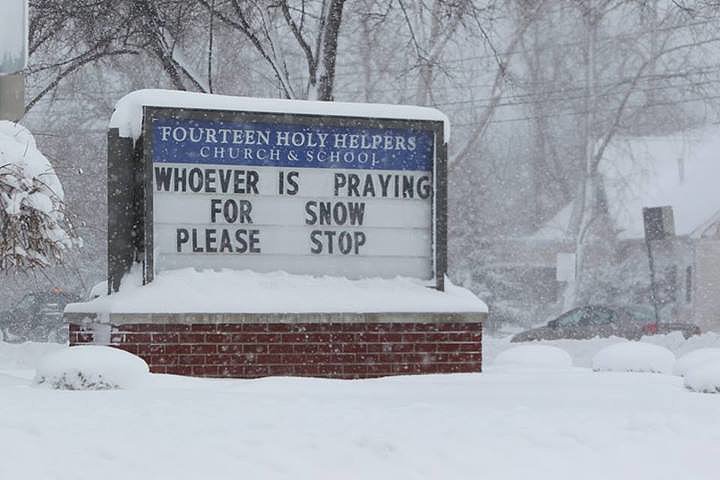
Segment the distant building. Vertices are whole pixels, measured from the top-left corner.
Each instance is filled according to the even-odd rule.
[[[677,239],[658,246],[656,253],[659,267],[664,273],[661,277],[665,304],[671,304],[676,317],[695,322],[704,330],[720,330],[720,127],[711,127],[666,137],[618,138],[608,149],[601,167],[607,198],[609,215],[619,241],[615,248],[616,259],[622,261],[632,257],[647,264],[643,240],[642,207],[668,205],[673,207]],[[569,245],[566,234],[573,206],[571,202],[531,237],[529,244],[546,254],[539,256],[552,263],[553,253],[566,252]]]

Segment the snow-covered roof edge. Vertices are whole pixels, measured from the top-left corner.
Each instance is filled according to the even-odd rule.
[[[331,102],[241,97],[157,89],[146,89],[131,92],[118,101],[110,121],[109,128],[118,128],[120,137],[138,139],[142,132],[142,118],[144,106],[223,110],[228,111],[248,111],[262,113],[286,113],[371,118],[440,121],[444,123],[444,140],[448,143],[450,134],[450,123],[448,117],[437,109],[419,106],[363,103]]]
[[[714,225],[720,223],[720,210],[717,210],[710,218],[695,229],[689,234],[692,239],[698,239],[702,238],[706,231]]]
[[[642,208],[668,205],[673,208],[676,233],[679,237],[699,238],[711,227],[720,221],[720,199],[717,195],[716,179],[720,171],[720,163],[717,158],[720,147],[720,131],[716,125],[711,125],[663,136],[629,137],[618,137],[610,143],[600,168],[605,187],[610,214],[620,239],[642,239],[644,235]],[[561,240],[566,238],[573,205],[571,200],[532,235],[533,239]]]

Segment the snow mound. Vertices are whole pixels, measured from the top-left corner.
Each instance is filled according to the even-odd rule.
[[[685,377],[690,370],[694,370],[700,367],[711,364],[720,364],[720,348],[700,348],[702,349],[695,350],[683,356],[676,361],[673,370],[673,374]]]
[[[535,368],[550,369],[564,369],[572,367],[573,362],[569,354],[560,348],[544,345],[523,345],[505,350],[497,356],[493,364],[495,366],[509,368],[531,369]]]
[[[599,351],[593,359],[593,371],[640,372],[660,373],[667,374],[671,372],[675,361],[675,355],[669,350],[660,346],[642,342],[629,341],[608,346]]]
[[[138,357],[125,351],[110,347],[100,346],[74,346],[45,356],[39,363],[34,381],[38,385],[48,385],[53,388],[64,390],[103,390],[123,388],[127,388],[137,384],[149,373],[149,368],[145,361]]]
[[[697,366],[688,370],[685,375],[684,385],[687,389],[698,392],[705,393],[720,393],[720,361],[708,364]]]
[[[661,346],[671,350],[679,360],[686,354],[693,351],[707,348],[720,349],[720,334],[713,332],[706,332],[700,335],[693,336],[687,339],[679,332],[671,332],[673,333],[644,336],[640,341]],[[532,344],[547,345],[558,347],[568,352],[573,360],[573,365],[578,367],[591,368],[593,358],[601,349],[610,345],[628,341],[620,337],[612,336],[608,338],[596,337],[592,339],[583,340],[563,339],[537,341]],[[483,359],[488,365],[492,364],[495,357],[505,350],[516,346],[519,344],[510,342],[511,336],[500,337],[488,335],[483,335]]]

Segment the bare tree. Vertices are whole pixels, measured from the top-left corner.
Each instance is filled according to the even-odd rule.
[[[686,69],[693,69],[693,60],[686,56],[689,51],[696,51],[704,45],[716,44],[720,38],[713,34],[698,39],[682,31],[690,19],[682,9],[667,9],[661,19],[653,16],[652,29],[643,32],[643,11],[636,11],[634,2],[611,0],[575,0],[580,12],[585,32],[582,61],[583,73],[582,102],[582,166],[567,234],[574,240],[576,260],[576,282],[571,282],[566,297],[566,307],[575,304],[578,299],[578,286],[583,280],[586,264],[586,245],[593,231],[611,233],[607,224],[603,227],[602,222],[609,220],[600,165],[610,144],[627,126],[637,114],[657,104],[654,99],[662,81],[686,78]],[[598,37],[601,26],[616,10],[618,15],[635,17],[640,28],[631,34],[612,37],[600,47]],[[607,48],[622,52],[620,57],[609,56]],[[614,78],[607,79],[607,71],[613,72]],[[602,75],[599,66],[601,61],[605,62]],[[652,104],[647,103],[648,98],[652,99]]]
[[[434,73],[438,67],[442,68],[443,56],[447,49],[449,44],[454,38],[464,22],[474,18],[479,20],[480,10],[492,9],[492,7],[481,8],[476,6],[476,2],[469,0],[462,0],[455,2],[444,0],[433,0],[430,5],[423,1],[398,0],[398,4],[408,31],[416,58],[416,66],[418,73],[414,103],[418,105],[426,105],[430,103],[432,95]]]
[[[220,21],[246,38],[272,71],[286,98],[303,98],[328,101],[333,99],[338,42],[343,16],[344,0],[332,0],[292,2],[285,0],[274,2],[227,0],[198,0]],[[305,59],[305,70],[304,81],[299,87],[293,76],[293,63],[297,52]],[[293,39],[292,45],[288,48],[288,37]]]
[[[31,17],[29,30],[30,42],[30,65],[27,72],[32,88],[32,95],[26,106],[26,112],[36,106],[42,99],[55,90],[62,81],[87,66],[112,59],[130,56],[137,58],[144,55],[154,59],[177,90],[209,91],[207,80],[194,70],[182,45],[183,41],[199,22],[198,16],[202,12],[194,4],[179,0],[98,0],[90,2],[86,0],[67,0],[60,2],[53,0],[33,0],[30,4]]]
[[[117,39],[127,38],[130,33],[127,25],[100,20],[114,17],[116,11],[112,2],[99,2],[89,5],[81,0],[70,0],[66,2],[57,2],[53,0],[31,0],[30,5],[29,48],[30,64],[26,73],[36,85],[26,106],[26,111],[31,109],[48,94],[55,90],[64,79],[87,65],[94,63],[106,58],[137,53],[132,49],[125,46]],[[88,32],[93,32],[92,38],[88,38]]]
[[[449,160],[451,168],[455,168],[458,164],[467,159],[484,135],[496,110],[503,96],[510,72],[509,67],[512,58],[528,29],[542,11],[545,5],[545,1],[527,1],[521,0],[518,5],[521,14],[517,23],[503,49],[499,50],[492,44],[492,50],[496,52],[494,57],[496,65],[495,73],[487,100],[478,118],[474,121],[474,125],[464,142],[451,156]]]

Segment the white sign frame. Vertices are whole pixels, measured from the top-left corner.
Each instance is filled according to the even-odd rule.
[[[446,146],[444,138],[444,124],[440,121],[328,116],[317,115],[265,113],[237,111],[168,108],[145,106],[144,116],[142,152],[145,178],[144,199],[145,208],[144,247],[144,282],[151,282],[157,270],[155,259],[160,245],[155,240],[156,228],[163,228],[161,224],[156,225],[155,190],[159,184],[154,184],[153,153],[153,122],[175,119],[186,121],[259,122],[298,125],[311,127],[317,125],[330,128],[385,129],[408,129],[419,130],[433,137],[430,172],[431,192],[428,200],[428,223],[424,225],[427,233],[426,240],[411,238],[407,242],[417,245],[423,243],[430,265],[425,274],[419,276],[406,273],[416,271],[409,267],[400,273],[427,281],[429,286],[443,290],[447,261],[447,219]],[[289,255],[283,269],[292,273],[317,275],[338,274],[337,258],[327,257],[327,268],[322,267],[323,262],[316,262],[313,268],[297,267],[297,259]],[[401,274],[390,268],[391,262],[385,262],[388,267],[376,263],[375,267],[359,268],[362,277],[393,277]],[[171,267],[222,268],[223,262],[219,260],[207,262],[192,262],[176,264]],[[264,270],[258,267],[259,257],[246,263],[246,268]],[[388,238],[409,239],[401,229],[394,236],[390,229]],[[157,203],[165,220],[171,211],[162,207],[162,201]],[[319,169],[318,175],[328,172],[337,172],[343,169]],[[392,255],[391,249],[378,253]],[[348,260],[350,262],[363,263],[360,259]],[[386,229],[390,225],[376,225]]]

